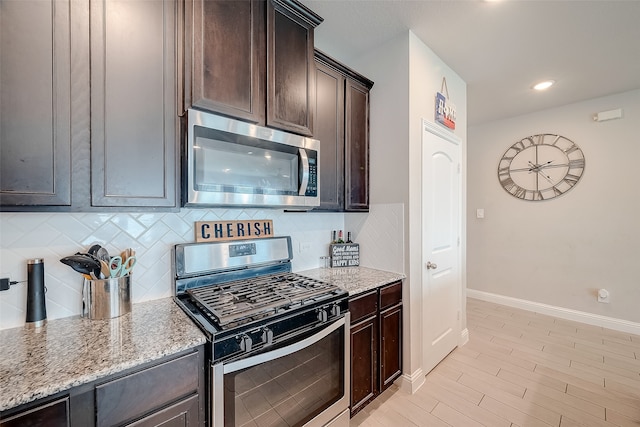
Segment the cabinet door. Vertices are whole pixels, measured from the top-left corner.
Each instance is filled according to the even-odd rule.
[[[118,425],[129,420],[137,418],[147,413],[155,412],[168,404],[196,394],[199,386],[199,374],[202,368],[202,360],[198,353],[191,353],[176,359],[167,361],[159,365],[96,386],[96,427],[104,427]]]
[[[171,207],[176,205],[177,151],[175,77],[175,30],[176,2],[172,0],[91,0],[91,189],[93,206],[136,206]]]
[[[380,313],[380,392],[388,388],[401,373],[402,367],[402,306],[398,306]]]
[[[196,0],[187,3],[187,21],[185,27],[187,36],[185,74],[187,91],[185,95],[186,108],[193,106],[261,124],[265,124],[266,40],[266,9],[264,1],[248,0],[221,0],[217,1]]]
[[[319,17],[299,3],[285,0],[268,0],[267,15],[267,126],[273,127],[307,136],[313,136],[313,126],[315,98],[314,27],[322,21]]]
[[[55,1],[25,0],[21,1],[2,1],[0,9],[0,50],[2,57],[0,64],[0,204],[8,206],[25,205],[50,205],[67,206],[71,204],[71,118],[70,23],[70,2],[66,0]]]
[[[167,407],[141,419],[133,423],[127,424],[127,427],[185,427],[196,426],[199,424],[198,413],[198,396],[192,396]]]
[[[0,420],[0,427],[39,427],[43,426],[52,427],[67,427],[70,425],[69,420],[69,399],[67,397],[55,401],[41,405],[5,419]]]
[[[319,139],[321,144],[319,165],[320,171],[319,181],[320,195],[320,206],[315,209],[324,210],[341,210],[344,202],[344,77],[337,70],[316,62],[316,100],[315,139]]]
[[[351,364],[351,415],[356,413],[378,394],[377,379],[377,357],[378,337],[377,317],[374,316],[351,328],[351,349],[352,353]]]
[[[347,79],[345,93],[345,211],[368,211],[369,207],[369,90],[365,87],[354,81]]]

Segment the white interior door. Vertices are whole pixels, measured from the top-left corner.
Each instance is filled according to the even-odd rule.
[[[456,136],[445,133],[431,123],[423,121],[422,196],[422,283],[423,309],[423,368],[426,374],[432,369],[452,350],[457,346],[460,338],[461,281],[461,255],[460,251],[461,217],[461,150],[460,141]]]

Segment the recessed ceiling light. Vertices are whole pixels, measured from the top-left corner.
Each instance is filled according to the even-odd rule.
[[[533,89],[541,91],[547,89],[552,86],[555,82],[554,80],[546,80],[548,81],[543,81],[536,84],[532,87]]]

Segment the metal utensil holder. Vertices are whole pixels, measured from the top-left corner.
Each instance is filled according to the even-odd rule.
[[[83,288],[83,307],[82,316],[91,319],[105,319],[119,317],[131,311],[131,274],[123,277],[95,280],[84,279]]]

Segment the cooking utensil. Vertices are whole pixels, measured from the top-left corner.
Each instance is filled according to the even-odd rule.
[[[91,275],[91,273],[98,274],[100,273],[100,262],[94,257],[88,254],[77,253],[77,254],[71,256],[65,257],[60,260],[63,264],[69,265],[74,270],[85,275]]]
[[[102,261],[109,263],[111,258],[107,249],[103,247],[99,247],[101,248],[98,250],[96,255],[99,260]]]
[[[131,258],[129,257],[135,256],[135,252],[132,248],[128,248],[124,250],[123,250],[120,255],[123,260],[126,259]]]
[[[124,262],[122,256],[116,256],[111,259],[109,266],[110,273],[110,277],[122,277],[128,275],[129,273],[135,265],[137,261],[136,256],[131,256],[126,258]]]
[[[111,273],[108,262],[103,260],[100,260],[101,268],[101,277],[104,276],[103,278],[109,278],[111,277]]]
[[[94,244],[96,245],[91,246],[87,252],[87,253],[96,257],[98,252],[101,247],[99,244]]]

